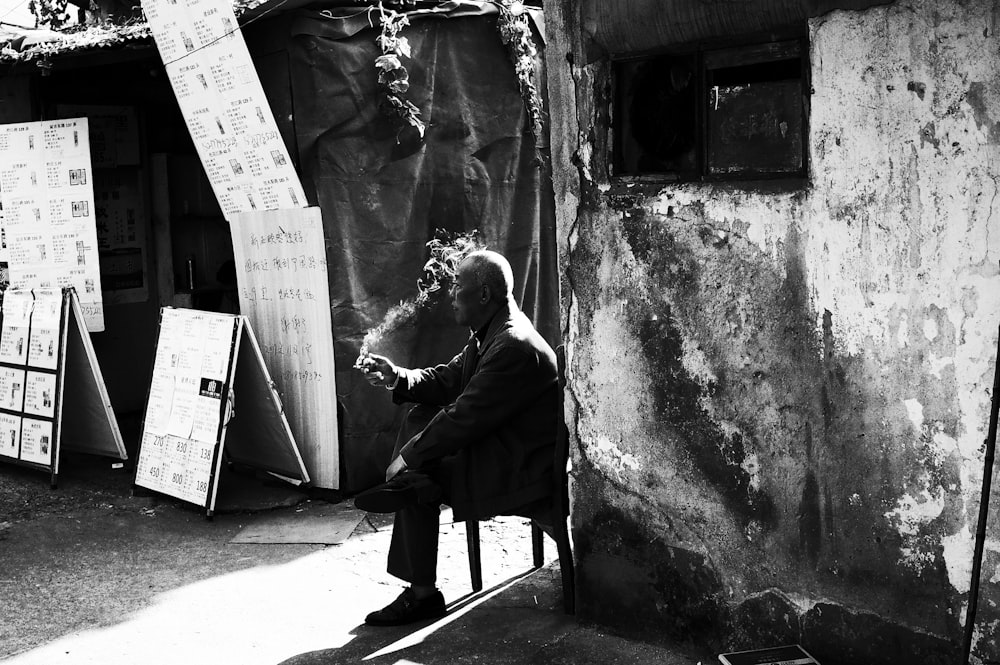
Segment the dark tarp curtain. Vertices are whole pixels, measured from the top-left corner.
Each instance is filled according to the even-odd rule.
[[[341,490],[350,494],[382,481],[406,407],[394,406],[385,390],[370,387],[353,367],[364,332],[381,321],[389,307],[416,295],[416,281],[429,254],[425,245],[438,230],[477,231],[487,245],[508,257],[515,273],[515,298],[554,347],[559,333],[554,215],[548,158],[541,167],[514,70],[498,32],[496,13],[477,11],[475,16],[425,13],[413,16],[402,34],[411,44],[412,58],[404,60],[411,86],[405,96],[419,108],[427,129],[423,144],[397,140],[398,126],[379,112],[375,58],[379,55],[377,14],[358,10],[350,23],[324,12],[296,11],[288,50],[301,176],[308,198],[322,208],[327,248],[341,428]],[[420,314],[414,323],[388,335],[371,349],[411,368],[448,361],[464,344],[470,332],[456,325],[446,296]],[[537,89],[544,91],[540,36],[535,32]],[[547,156],[547,135],[537,139]]]

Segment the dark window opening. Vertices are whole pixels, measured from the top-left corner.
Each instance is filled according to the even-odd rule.
[[[616,176],[656,176],[670,180],[742,180],[778,177],[802,178],[806,176],[807,74],[804,41],[798,40],[660,56],[616,63],[612,167]]]
[[[697,139],[697,58],[690,56],[663,56],[644,61],[622,64],[620,79],[625,89],[620,97],[616,126],[619,130],[616,170],[625,173],[662,173],[669,172],[695,174],[698,168]]]

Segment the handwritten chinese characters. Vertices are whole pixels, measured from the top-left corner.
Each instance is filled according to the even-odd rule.
[[[262,356],[281,393],[292,432],[314,484],[324,488],[337,488],[339,480],[336,416],[336,398],[332,332],[327,275],[327,264],[320,212],[318,208],[238,214],[230,219],[240,287],[240,307],[260,336]]]

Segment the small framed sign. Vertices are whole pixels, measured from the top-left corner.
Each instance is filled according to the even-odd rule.
[[[749,651],[732,652],[718,655],[719,659],[723,665],[820,665],[818,661],[809,654],[799,645],[789,645]]]

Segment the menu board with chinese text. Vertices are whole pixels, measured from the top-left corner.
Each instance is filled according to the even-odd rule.
[[[0,125],[0,203],[3,213],[0,235],[0,260],[8,263],[10,286],[19,289],[74,287],[78,296],[89,331],[104,331],[104,317],[96,227],[92,168],[90,158],[88,123],[86,117],[57,120]]]
[[[53,466],[57,448],[56,408],[61,396],[58,392],[61,383],[57,369],[62,347],[59,331],[64,310],[64,298],[60,289],[25,291],[9,289],[4,291],[0,308],[0,456],[47,467]],[[51,358],[45,354],[29,354],[29,349],[35,346],[48,346],[49,341],[53,342]],[[36,321],[41,332],[37,341],[30,338]],[[54,339],[48,335],[53,327],[57,332]]]
[[[233,349],[241,332],[239,316],[169,308],[162,310],[160,326],[136,472],[135,484],[200,505],[207,505],[216,461],[215,453],[220,437],[233,367]]]
[[[305,196],[267,101],[230,3],[226,0],[143,0],[142,6],[179,105],[211,185],[225,216],[247,211],[297,208],[306,206]]]
[[[124,445],[83,320],[82,310],[73,289],[7,289],[0,292],[0,339],[3,352],[0,356],[0,461],[18,463],[51,471],[53,487],[58,473],[60,450],[70,450],[127,459]]]
[[[214,510],[223,446],[232,459],[301,483],[310,479],[295,444],[246,317],[187,309],[163,308],[151,382],[147,398],[134,485],[165,494]],[[240,406],[237,413],[231,408],[234,401]],[[233,432],[227,443],[227,428]]]

